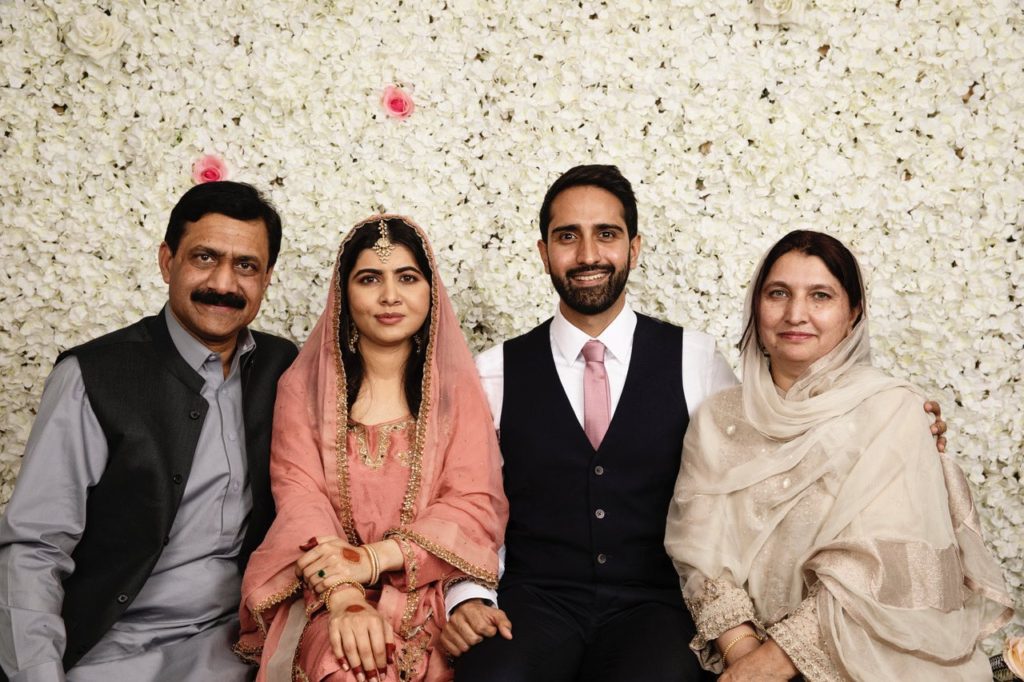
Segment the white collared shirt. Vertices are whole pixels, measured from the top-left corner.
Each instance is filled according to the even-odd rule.
[[[712,394],[739,383],[725,358],[717,352],[714,338],[703,332],[684,330],[682,346],[682,381],[688,414],[692,418],[700,404]],[[553,360],[564,391],[581,426],[583,422],[583,380],[585,364],[582,354],[582,347],[593,338],[570,323],[558,307],[550,326],[550,338]],[[606,345],[605,368],[609,381],[611,412],[613,416],[623,391],[630,361],[637,316],[627,302],[622,311],[596,339]],[[499,344],[477,355],[476,363],[485,394],[488,400],[496,430],[500,428],[504,388],[504,361],[503,344]],[[496,602],[496,593],[466,580],[451,587],[445,598],[448,615],[461,602],[474,597]],[[503,572],[504,547],[501,550],[499,571]]]

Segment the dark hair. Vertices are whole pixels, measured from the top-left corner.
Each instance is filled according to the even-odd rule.
[[[234,219],[243,221],[262,220],[267,231],[269,250],[268,268],[275,265],[280,248],[282,228],[280,217],[273,205],[254,187],[249,184],[229,181],[218,181],[195,185],[182,196],[171,212],[164,240],[173,255],[177,250],[185,231],[186,222],[196,222],[209,213],[222,214]]]
[[[593,186],[607,191],[615,196],[622,204],[628,235],[631,240],[638,232],[638,217],[636,199],[630,183],[614,165],[580,165],[572,168],[561,175],[547,190],[539,213],[539,224],[542,240],[546,242],[551,218],[551,205],[559,193],[573,187],[582,186]]]
[[[859,266],[855,257],[844,244],[837,239],[825,233],[807,230],[795,230],[782,237],[767,253],[755,280],[751,294],[751,314],[741,338],[739,346],[742,351],[753,338],[759,342],[757,326],[760,310],[760,294],[771,268],[779,258],[788,253],[796,251],[808,256],[816,256],[822,260],[830,272],[839,282],[847,294],[851,310],[861,307],[857,322],[863,316],[862,297],[863,286]]]
[[[379,221],[375,219],[358,227],[345,246],[339,266],[338,279],[342,300],[346,302],[341,308],[339,318],[339,345],[346,376],[346,399],[349,410],[357,399],[364,375],[363,361],[360,353],[350,351],[348,347],[351,322],[346,296],[348,281],[360,253],[367,249],[372,248],[380,237]],[[424,352],[410,354],[404,370],[404,388],[406,400],[413,415],[418,416],[421,402],[426,343],[429,338],[431,315],[429,311],[427,317],[417,334],[421,341]],[[426,248],[419,234],[409,225],[399,218],[392,217],[385,220],[392,243],[403,245],[411,251],[418,266],[433,288],[433,273],[426,252]]]

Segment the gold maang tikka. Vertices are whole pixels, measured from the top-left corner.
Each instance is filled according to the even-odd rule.
[[[390,238],[389,230],[385,220],[383,217],[379,219],[379,228],[380,236],[372,247],[375,252],[382,263],[386,263],[393,250],[394,246]]]

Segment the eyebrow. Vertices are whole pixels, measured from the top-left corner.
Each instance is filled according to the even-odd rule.
[[[773,286],[779,286],[787,288],[793,288],[789,283],[781,280],[775,280],[764,283],[763,290]],[[831,285],[823,283],[816,283],[803,288],[810,289],[826,289],[832,291],[837,291],[837,289]]]
[[[385,272],[381,269],[369,268],[361,268],[350,276],[355,277],[364,274],[370,274],[381,275]],[[422,271],[417,267],[413,265],[407,265],[395,269],[393,272],[400,274],[407,272],[413,272],[423,276]]]
[[[570,224],[562,225],[550,228],[550,232],[553,233],[562,231],[577,230],[577,231],[582,229],[578,223],[574,223]],[[624,231],[627,229],[620,225],[612,223],[598,223],[593,226],[598,230],[611,229],[620,231]]]
[[[227,254],[223,251],[214,248],[209,246],[200,244],[192,248],[190,254],[205,253],[220,258],[224,258]],[[233,258],[234,262],[246,261],[260,263],[260,259],[257,255],[241,254]]]

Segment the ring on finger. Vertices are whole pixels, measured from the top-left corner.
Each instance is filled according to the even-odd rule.
[[[322,579],[326,577],[326,573],[324,569],[320,569],[319,571],[318,569],[317,576]]]

